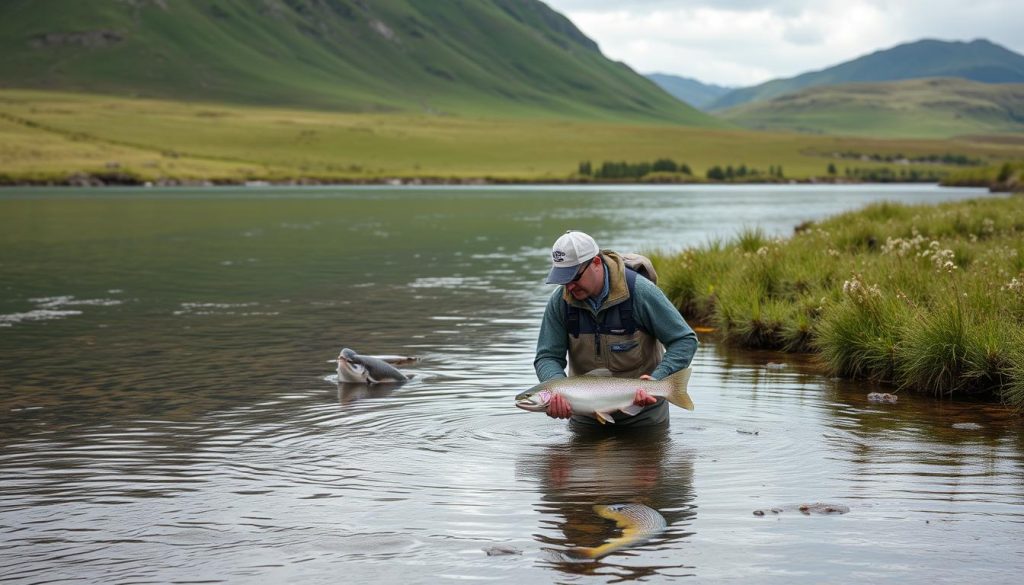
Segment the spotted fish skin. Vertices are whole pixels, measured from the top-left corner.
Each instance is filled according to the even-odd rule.
[[[664,517],[655,510],[645,505],[634,503],[625,504],[599,505],[594,506],[594,511],[603,518],[615,521],[617,526],[622,529],[622,536],[612,539],[597,547],[584,547],[571,550],[573,556],[592,559],[597,559],[623,549],[640,545],[646,542],[666,529],[667,523]]]
[[[634,416],[643,408],[633,404],[637,388],[642,388],[652,396],[664,398],[675,405],[693,411],[694,405],[686,390],[691,372],[689,367],[673,374],[660,381],[585,375],[548,380],[516,396],[516,406],[524,410],[540,412],[546,411],[552,397],[557,394],[565,398],[571,406],[573,414],[590,416],[602,423],[615,423],[611,413],[620,411]]]

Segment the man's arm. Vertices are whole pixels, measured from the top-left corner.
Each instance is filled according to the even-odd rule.
[[[555,378],[566,377],[565,369],[567,364],[566,356],[568,349],[568,335],[564,320],[561,292],[561,286],[551,295],[542,320],[538,337],[534,366],[538,380],[542,382]]]
[[[655,284],[644,278],[636,278],[634,306],[639,324],[654,335],[664,346],[666,351],[660,364],[651,374],[652,378],[659,380],[689,366],[698,346],[697,336],[678,311]]]

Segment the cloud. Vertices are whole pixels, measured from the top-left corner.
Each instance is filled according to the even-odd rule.
[[[751,85],[771,79],[822,69],[882,49],[926,38],[961,41],[984,37],[1019,52],[1024,50],[1024,36],[1018,33],[1016,0],[975,0],[969,4],[951,0],[773,0],[547,0],[548,4],[567,15],[586,34],[596,41],[609,58],[622,61],[639,71],[672,73],[724,85]]]

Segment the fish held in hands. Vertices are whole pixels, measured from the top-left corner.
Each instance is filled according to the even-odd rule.
[[[675,405],[693,411],[694,405],[686,390],[692,369],[685,368],[659,381],[586,375],[548,380],[516,396],[516,407],[533,412],[546,412],[553,395],[560,395],[568,401],[574,414],[590,416],[602,423],[615,423],[611,413],[619,411],[632,415],[639,413],[644,407],[634,404],[637,389],[642,389],[652,396],[664,398]]]

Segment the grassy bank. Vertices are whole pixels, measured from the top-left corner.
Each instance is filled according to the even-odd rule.
[[[233,183],[252,181],[372,182],[390,179],[440,181],[570,181],[583,161],[655,161],[665,158],[688,164],[697,180],[704,180],[713,167],[784,168],[786,180],[807,180],[814,177],[845,178],[847,169],[934,172],[952,172],[962,166],[923,161],[952,154],[991,165],[1024,157],[1024,142],[980,139],[936,140],[880,140],[614,122],[512,118],[481,118],[390,113],[346,113],[217,104],[188,103],[82,94],[12,90],[0,90],[0,178],[9,183],[67,182],[68,176],[124,178],[133,181],[183,180]],[[887,154],[903,156],[902,162],[886,162]],[[859,160],[842,158],[856,152]]]
[[[991,191],[1012,192],[1024,192],[1024,161],[1006,161],[1001,164],[961,170],[950,173],[942,180],[942,184],[948,186],[977,186],[988,187]]]
[[[661,256],[656,259],[660,285],[688,319],[717,327],[725,341],[746,347],[817,353],[831,373],[891,383],[901,388],[943,396],[995,398],[1024,409],[1024,197],[1008,197],[926,206],[908,206],[884,203],[801,227],[790,239],[772,239],[757,230],[747,230],[728,241],[715,241],[677,256]]]

